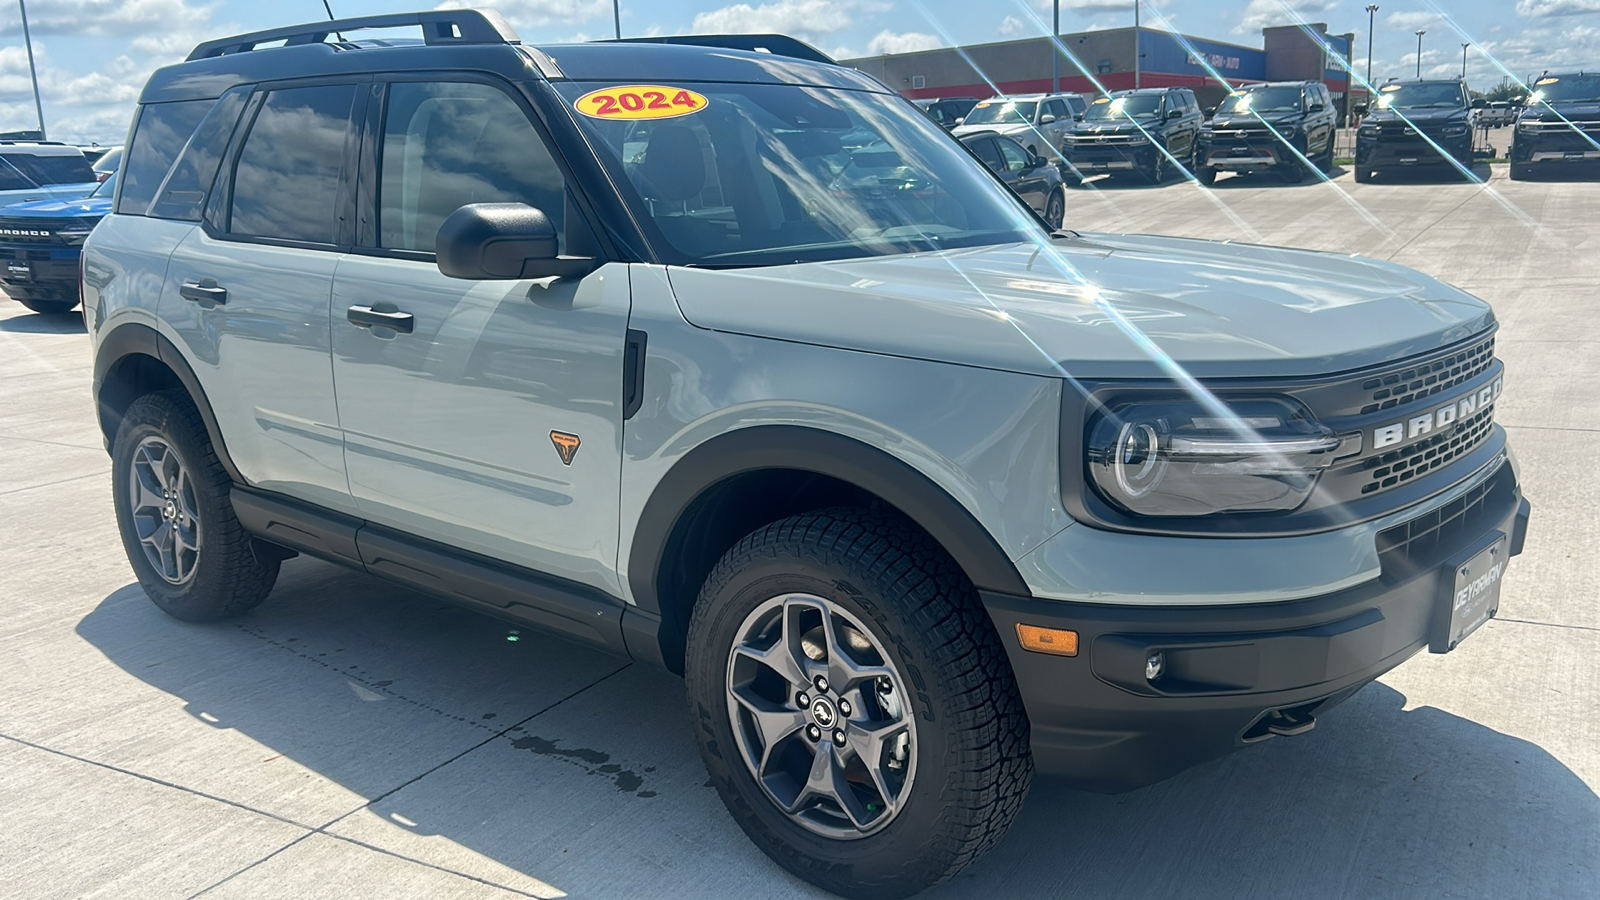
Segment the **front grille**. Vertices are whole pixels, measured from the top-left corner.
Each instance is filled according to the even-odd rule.
[[[1361,408],[1361,415],[1369,414],[1416,402],[1467,382],[1487,369],[1494,359],[1494,338],[1490,337],[1485,341],[1447,356],[1396,372],[1368,379],[1362,383],[1362,389],[1373,391],[1370,404]]]
[[[1461,496],[1428,513],[1379,532],[1376,543],[1380,563],[1385,579],[1401,579],[1421,570],[1437,566],[1454,553],[1465,549],[1464,542],[1483,535],[1486,530],[1501,521],[1515,502],[1510,466],[1502,466],[1500,471]]]
[[[1454,431],[1436,436],[1383,455],[1367,458],[1362,465],[1371,471],[1370,481],[1360,489],[1363,495],[1392,487],[1435,470],[1472,451],[1491,435],[1493,406],[1483,409],[1472,417],[1461,422]]]
[[[81,228],[84,222],[80,219],[34,219],[8,220],[0,219],[0,244],[20,245],[65,244],[56,232],[65,227]]]

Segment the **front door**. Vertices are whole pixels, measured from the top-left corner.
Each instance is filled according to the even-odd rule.
[[[621,449],[623,359],[630,297],[627,266],[613,262],[582,278],[467,282],[443,276],[433,260],[436,233],[443,220],[462,205],[484,202],[523,202],[543,210],[562,234],[562,253],[587,226],[569,199],[567,184],[545,139],[507,86],[486,82],[396,82],[387,85],[382,122],[375,130],[376,194],[367,244],[339,262],[333,285],[334,376],[351,491],[364,517],[375,523],[614,593]]]
[[[1046,173],[1046,166],[1035,166],[1033,158],[1017,143],[1003,138],[993,141],[998,146],[1003,164],[1001,177],[1024,201],[1037,210],[1044,210],[1050,182]]]

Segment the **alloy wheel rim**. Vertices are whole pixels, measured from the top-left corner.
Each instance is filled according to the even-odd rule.
[[[776,807],[808,830],[841,841],[865,837],[883,829],[897,816],[909,798],[917,763],[916,729],[904,681],[879,642],[857,618],[820,596],[790,593],[764,601],[743,620],[729,658],[726,679],[728,713],[743,764]]]
[[[157,575],[170,584],[183,585],[192,579],[197,568],[201,547],[201,527],[193,485],[183,461],[172,446],[159,437],[149,437],[140,442],[132,455],[128,498],[134,530],[147,559]]]

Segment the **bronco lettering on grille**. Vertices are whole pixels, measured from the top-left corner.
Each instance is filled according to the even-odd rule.
[[[1456,421],[1470,418],[1480,410],[1489,407],[1500,394],[1504,378],[1496,378],[1492,383],[1464,397],[1425,413],[1400,421],[1374,428],[1372,434],[1372,448],[1379,449],[1444,430],[1452,426]]]

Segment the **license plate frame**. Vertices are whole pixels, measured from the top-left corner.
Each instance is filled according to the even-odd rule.
[[[32,266],[27,262],[7,261],[6,266],[6,275],[8,280],[19,282],[31,282],[33,279]]]
[[[1479,545],[1477,550],[1457,557],[1443,569],[1434,627],[1429,646],[1430,652],[1442,654],[1453,650],[1487,621],[1497,614],[1504,571],[1509,560],[1509,538],[1498,530],[1489,541]]]

